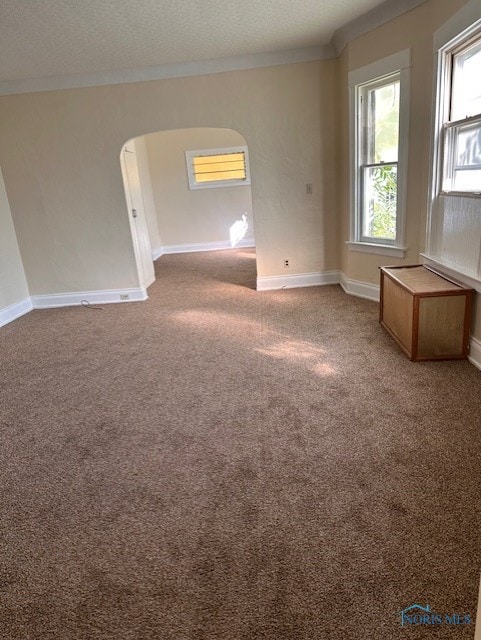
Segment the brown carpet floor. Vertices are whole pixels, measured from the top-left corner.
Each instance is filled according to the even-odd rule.
[[[119,640],[265,640],[473,638],[474,625],[401,628],[400,611],[411,604],[429,605],[434,612],[475,614],[480,571],[481,373],[467,362],[410,363],[377,323],[377,304],[345,295],[338,286],[256,293],[253,250],[234,251],[164,256],[156,262],[157,278],[146,303],[107,305],[100,311],[78,307],[33,312],[0,330],[1,401],[0,452],[0,637],[4,639]]]

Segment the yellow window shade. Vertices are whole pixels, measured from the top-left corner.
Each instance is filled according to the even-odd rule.
[[[234,152],[236,153],[201,156],[197,156],[193,158],[193,165],[195,181],[199,183],[212,182],[216,182],[226,180],[246,180],[246,169],[245,156],[244,152]]]
[[[186,150],[185,154],[189,190],[226,187],[245,186],[251,185],[248,148],[243,146],[210,149]]]

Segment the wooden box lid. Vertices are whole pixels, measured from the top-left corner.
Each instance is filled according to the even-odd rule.
[[[425,266],[421,265],[412,265],[414,266],[394,267],[381,267],[382,271],[389,276],[405,289],[414,295],[421,294],[462,293],[472,290],[471,289],[455,282]]]

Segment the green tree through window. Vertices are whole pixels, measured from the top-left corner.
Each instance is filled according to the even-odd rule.
[[[399,79],[397,73],[396,76],[366,85],[361,89],[361,136],[362,162],[360,167],[361,177],[362,200],[361,221],[362,237],[376,241],[381,240],[393,242],[396,238],[397,208],[397,180],[399,137]]]

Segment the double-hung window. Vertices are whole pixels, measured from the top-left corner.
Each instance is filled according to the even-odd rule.
[[[407,153],[407,119],[409,110],[408,95],[409,50],[373,65],[350,73],[351,105],[351,238],[349,244],[351,249],[398,255],[404,255],[405,198]]]
[[[359,114],[360,120],[359,135],[359,232],[361,241],[394,244],[396,237],[398,196],[397,191],[398,159],[399,153],[399,94],[400,84],[399,73],[359,87]]]
[[[448,88],[444,97],[442,179],[442,193],[481,195],[481,35],[479,31],[475,36],[461,43],[446,54],[444,61]]]
[[[434,266],[445,270],[447,274],[475,287],[480,292],[481,274],[481,65],[481,8],[477,6],[474,13],[479,18],[473,22],[473,3],[469,2],[434,34],[434,45],[436,53],[435,114],[432,133],[432,166],[425,251],[422,255]],[[466,25],[461,32],[460,25]]]

